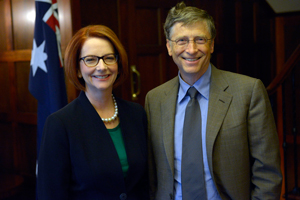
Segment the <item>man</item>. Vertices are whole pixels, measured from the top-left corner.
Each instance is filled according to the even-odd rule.
[[[179,73],[177,77],[152,90],[147,94],[145,105],[149,123],[149,130],[150,178],[153,197],[158,200],[175,199],[191,200],[196,199],[234,199],[238,200],[257,199],[279,199],[280,195],[282,175],[280,169],[279,143],[273,116],[267,93],[264,86],[260,80],[237,74],[220,70],[213,66],[209,61],[214,50],[214,40],[217,35],[212,17],[206,11],[193,7],[186,7],[183,2],[178,4],[169,11],[164,27],[168,52],[178,67]],[[202,141],[198,143],[201,148],[197,150],[197,145],[184,145],[184,136],[188,134],[185,130],[185,110],[191,98],[186,94],[190,87],[195,88],[199,93],[196,97],[196,104],[200,106],[200,120],[186,120],[194,122],[191,124],[202,124],[198,131]],[[201,161],[198,172],[183,168],[184,159],[192,158],[192,162]],[[194,185],[200,185],[196,191],[205,190],[193,197],[188,196],[195,192],[185,191]],[[193,158],[194,153],[183,154],[184,149],[189,149],[193,152],[202,152],[200,156]],[[192,186],[184,181],[183,174],[191,175],[187,182],[194,181]],[[198,175],[204,174],[204,178],[198,179]]]

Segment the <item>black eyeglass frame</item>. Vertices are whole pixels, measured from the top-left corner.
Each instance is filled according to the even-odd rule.
[[[87,67],[93,67],[97,66],[101,59],[102,59],[105,64],[108,65],[112,65],[118,62],[119,56],[118,54],[110,53],[112,54],[107,54],[103,56],[99,57],[99,56],[90,55],[79,58],[79,62],[80,60],[84,60],[83,61]],[[85,58],[87,58],[88,57],[94,57],[98,59],[98,60],[96,64],[92,66],[87,64],[85,60]],[[112,56],[110,55],[114,55],[116,59],[116,62],[115,62],[111,64],[106,63],[105,59],[104,58],[108,56]]]

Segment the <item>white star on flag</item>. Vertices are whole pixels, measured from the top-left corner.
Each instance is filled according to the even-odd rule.
[[[38,68],[39,68],[47,73],[47,69],[45,64],[45,60],[46,62],[48,56],[46,55],[48,54],[44,53],[45,44],[45,40],[39,47],[37,47],[36,42],[37,41],[33,40],[33,44],[32,57],[30,65],[32,66],[32,70],[33,74],[34,77]]]

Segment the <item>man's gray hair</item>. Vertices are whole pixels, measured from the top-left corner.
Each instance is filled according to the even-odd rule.
[[[184,2],[181,2],[176,4],[177,5],[172,8],[171,8],[166,19],[164,26],[164,32],[167,39],[171,39],[170,34],[171,30],[175,23],[179,23],[177,22],[183,23],[183,25],[189,25],[193,24],[197,22],[202,22],[202,21],[206,22],[208,30],[211,36],[212,37],[208,39],[215,39],[216,35],[216,30],[213,18],[204,10],[200,9],[196,7],[186,6]]]

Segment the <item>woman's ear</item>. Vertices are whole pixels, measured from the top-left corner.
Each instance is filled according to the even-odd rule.
[[[78,70],[77,74],[78,78],[82,78],[82,75],[80,70]]]

